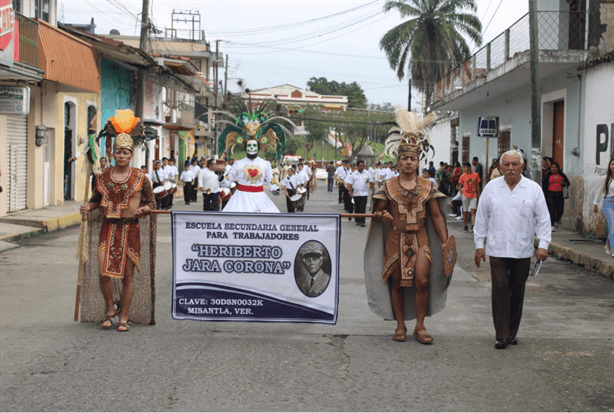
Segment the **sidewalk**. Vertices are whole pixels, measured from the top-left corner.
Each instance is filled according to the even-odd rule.
[[[4,251],[10,247],[10,242],[47,232],[80,224],[79,203],[72,201],[59,206],[52,206],[37,210],[27,210],[14,213],[0,218],[0,251]],[[610,279],[614,279],[614,258],[605,254],[604,249],[605,242],[601,240],[596,240],[585,238],[574,232],[558,228],[552,235],[552,241],[549,248],[549,253],[559,259],[569,261],[598,273]],[[182,206],[180,190],[174,196],[179,201],[175,207],[178,209]],[[448,221],[453,219],[448,217]]]

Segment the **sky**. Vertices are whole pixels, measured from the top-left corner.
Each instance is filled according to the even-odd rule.
[[[220,53],[228,56],[228,87],[231,92],[239,92],[238,80],[252,90],[285,84],[306,88],[306,82],[312,77],[322,77],[339,82],[358,82],[364,90],[369,102],[407,106],[407,79],[399,80],[379,47],[379,41],[386,32],[404,21],[396,11],[383,12],[384,1],[287,0],[221,1],[206,1],[151,0],[150,18],[157,29],[171,28],[171,11],[199,10],[201,18],[201,27],[213,50],[218,39]],[[94,17],[96,34],[108,34],[111,29],[119,30],[122,35],[139,35],[142,2],[125,0],[58,0],[58,20],[64,23],[87,24]],[[482,22],[484,46],[528,12],[528,0],[477,0],[478,16]],[[415,89],[412,93],[412,105],[419,103],[421,96]],[[186,29],[192,25],[179,24],[175,28]],[[479,50],[474,44],[468,43],[474,53]],[[220,80],[224,78],[223,70],[219,71]]]

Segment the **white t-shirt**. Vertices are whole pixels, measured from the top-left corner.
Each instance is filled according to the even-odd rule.
[[[353,196],[369,196],[369,183],[373,183],[373,178],[371,173],[367,170],[363,170],[361,174],[358,170],[351,173],[346,179],[346,183],[352,185]]]
[[[187,171],[183,171],[180,177],[181,181],[186,182],[192,182],[195,178],[195,177],[192,171],[188,170]]]

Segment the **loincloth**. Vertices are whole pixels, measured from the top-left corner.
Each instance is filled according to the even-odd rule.
[[[383,280],[385,283],[392,274],[399,269],[401,273],[401,287],[411,287],[413,284],[417,259],[419,250],[424,250],[427,260],[431,261],[431,254],[426,227],[422,226],[418,232],[399,232],[393,228],[390,229],[387,237],[384,258]]]
[[[127,260],[128,259],[132,260],[139,272],[141,268],[140,263],[141,248],[140,243],[140,232],[137,218],[121,218],[117,219],[103,219],[100,232],[99,239],[98,252],[103,251],[105,252],[101,274],[113,278],[124,278]]]

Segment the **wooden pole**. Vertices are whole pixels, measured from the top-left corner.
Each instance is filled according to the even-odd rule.
[[[85,258],[83,252],[83,248],[89,248],[89,245],[83,245],[85,244],[89,244],[89,240],[87,239],[88,227],[88,220],[82,220],[80,231],[79,244],[79,259],[78,280],[76,294],[74,321],[78,321],[79,317],[81,287],[83,275],[83,270],[85,262]],[[92,166],[88,163],[87,155],[84,160],[87,164],[87,170],[84,188],[84,204],[88,204],[89,194],[89,178],[91,174]]]
[[[359,214],[355,213],[351,214],[347,213],[340,214],[341,217],[355,217],[360,218],[364,217],[367,218],[371,218],[375,217],[375,214]],[[172,211],[166,210],[154,210],[149,212],[151,213],[149,214],[162,215],[169,215],[173,212]]]
[[[538,39],[537,6],[537,0],[529,0],[529,7],[530,45],[530,84],[531,106],[531,152],[528,156],[524,154],[530,164],[524,167],[530,167],[531,179],[539,183],[541,182],[541,175],[539,159],[541,155],[541,141],[540,98],[538,85],[539,47]]]

